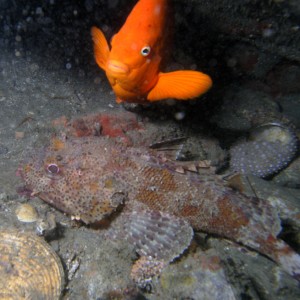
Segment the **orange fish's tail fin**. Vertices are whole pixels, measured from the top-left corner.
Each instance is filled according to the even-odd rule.
[[[203,73],[196,71],[191,71],[184,70],[180,71],[176,71],[168,73],[159,73],[158,80],[157,84],[154,87],[149,93],[147,97],[148,101],[157,101],[162,99],[171,98],[182,100],[192,99],[201,95],[208,91],[212,87],[212,82],[211,78],[207,75]]]
[[[106,69],[106,65],[110,51],[109,46],[105,37],[102,31],[96,27],[92,27],[91,29],[91,33],[94,44],[94,53],[95,59],[99,67],[103,69],[104,70]]]

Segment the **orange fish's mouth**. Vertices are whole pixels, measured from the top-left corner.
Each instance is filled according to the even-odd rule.
[[[114,60],[109,60],[107,64],[107,71],[109,71],[116,74],[125,75],[129,73],[129,67],[125,64],[121,62]]]

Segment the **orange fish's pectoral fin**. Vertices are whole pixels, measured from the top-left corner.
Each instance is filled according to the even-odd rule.
[[[105,37],[102,31],[96,27],[94,25],[91,29],[91,33],[94,44],[94,53],[95,59],[99,67],[103,69],[104,70],[106,69],[106,65],[110,51],[109,46]]]
[[[168,73],[159,73],[158,78],[158,82],[154,87],[149,93],[147,97],[147,101],[157,101],[168,98],[173,98],[181,100],[185,100],[195,98],[203,94],[209,90],[212,86],[212,82],[211,78],[207,75],[203,73],[196,71],[191,71],[183,70],[181,71],[176,71]]]

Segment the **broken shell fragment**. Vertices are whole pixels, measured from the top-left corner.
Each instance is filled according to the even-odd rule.
[[[62,265],[54,250],[41,238],[31,233],[27,233],[15,230],[3,229],[0,232],[0,299],[59,299],[64,285],[64,274]]]
[[[15,212],[17,217],[20,222],[29,223],[31,223],[37,221],[38,217],[38,214],[35,208],[31,205],[27,203],[23,203],[25,204],[20,204],[17,208]]]
[[[48,238],[55,235],[57,227],[55,215],[51,213],[49,213],[45,216],[47,217],[42,219],[41,218],[36,221],[36,231],[37,235],[46,237]]]

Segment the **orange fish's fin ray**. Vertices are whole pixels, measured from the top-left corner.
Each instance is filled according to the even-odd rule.
[[[92,27],[91,29],[91,33],[94,44],[94,53],[95,59],[99,67],[103,69],[104,70],[106,69],[106,65],[110,51],[109,46],[105,37],[102,31],[96,27]]]
[[[176,71],[168,73],[159,73],[158,80],[157,84],[154,87],[149,93],[147,97],[148,101],[157,101],[168,98],[173,98],[183,100],[191,99],[199,96],[206,92],[210,89],[212,85],[212,81],[210,77],[203,73],[196,71],[191,71],[184,70],[180,71]]]

